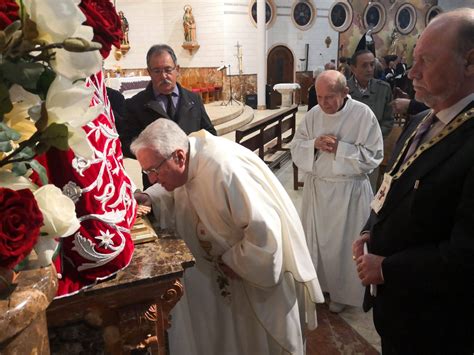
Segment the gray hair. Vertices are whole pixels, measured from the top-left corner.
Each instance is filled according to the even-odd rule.
[[[132,143],[130,149],[135,156],[138,151],[144,148],[148,148],[165,157],[170,157],[176,150],[181,149],[187,153],[189,142],[188,138],[184,131],[173,121],[165,118],[160,118],[155,121],[146,127]]]
[[[151,46],[147,53],[146,57],[147,67],[149,68],[150,61],[151,59],[154,55],[158,55],[164,53],[168,53],[171,57],[173,61],[174,65],[177,65],[177,58],[173,49],[169,46],[165,44],[158,44]]]
[[[313,72],[313,78],[316,79],[320,73],[321,74],[324,70],[324,68],[322,66],[318,66]]]

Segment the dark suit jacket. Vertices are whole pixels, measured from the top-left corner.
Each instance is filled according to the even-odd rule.
[[[377,215],[373,212],[366,226],[371,232],[369,252],[386,257],[382,264],[384,284],[378,286],[378,294],[374,299],[367,291],[363,309],[373,308],[374,323],[379,334],[400,342],[413,344],[420,354],[471,354],[474,350],[474,147],[474,117],[467,121],[442,140],[420,155],[399,179],[393,181],[383,207]],[[424,111],[411,120],[397,143],[389,167],[401,150],[404,143],[428,111]],[[473,113],[474,101],[464,109]]]
[[[130,144],[149,124],[160,118],[169,118],[159,103],[155,98],[151,81],[146,89],[140,92],[131,98],[125,101],[125,118],[117,127],[121,143],[124,156],[135,159],[135,157],[130,151]],[[185,89],[178,84],[179,93],[180,93],[175,115],[174,120],[184,131],[186,134],[205,129],[216,136],[216,132],[199,96]]]

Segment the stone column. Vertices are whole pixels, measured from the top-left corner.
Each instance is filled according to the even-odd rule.
[[[0,298],[0,354],[4,355],[23,354],[50,355],[46,317],[46,310],[56,294],[58,285],[56,276],[56,272],[53,266],[45,268],[22,271],[19,275],[15,284],[16,286],[14,290],[10,295]]]
[[[257,109],[266,109],[266,95],[265,91],[266,79],[266,32],[265,6],[266,0],[257,0],[257,63],[257,92],[258,96]]]

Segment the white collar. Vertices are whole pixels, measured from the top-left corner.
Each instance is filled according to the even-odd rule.
[[[474,101],[474,93],[471,93],[450,107],[442,110],[437,113],[436,115],[438,119],[446,125],[454,119],[471,101]]]

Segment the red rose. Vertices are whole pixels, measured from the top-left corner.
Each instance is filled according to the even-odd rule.
[[[21,261],[29,254],[36,243],[40,232],[40,228],[43,224],[43,216],[40,210],[32,192],[28,189],[24,189],[16,191],[6,188],[0,188],[0,267],[4,267],[8,269],[12,268]]]
[[[13,22],[19,19],[19,17],[18,13],[19,8],[17,4],[14,0],[0,0],[0,30],[3,30],[9,25]]]
[[[93,41],[98,42],[102,44],[101,55],[105,58],[109,55],[112,45],[119,47],[123,36],[121,25],[121,21],[112,3],[108,0],[82,0],[79,7],[86,17],[85,25],[92,26],[94,33]]]

